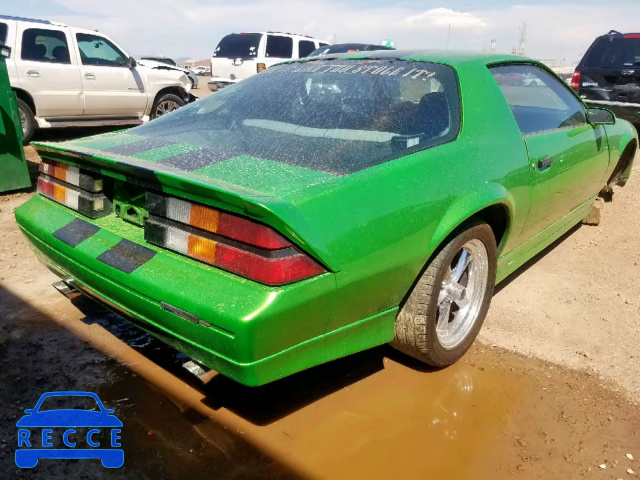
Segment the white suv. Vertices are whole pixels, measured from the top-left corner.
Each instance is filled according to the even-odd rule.
[[[139,124],[174,110],[196,98],[190,94],[191,82],[183,72],[141,66],[109,37],[95,31],[76,28],[53,22],[5,16],[0,16],[0,42],[10,47],[12,52],[7,64],[11,86],[17,98],[25,145],[30,140],[36,128],[109,125]]]
[[[286,60],[296,59],[305,57],[318,48],[329,44],[307,36],[277,32],[262,32],[260,33],[249,33],[231,34],[222,38],[214,52],[211,61],[211,79],[208,84],[210,90],[215,91],[249,77],[273,65]]]

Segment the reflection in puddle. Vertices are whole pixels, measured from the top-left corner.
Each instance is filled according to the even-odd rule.
[[[360,478],[364,476],[380,478],[423,478],[427,475],[433,475],[437,478],[465,478],[500,435],[509,419],[509,412],[517,401],[519,388],[494,371],[478,369],[462,363],[441,371],[420,372],[386,358],[384,370],[307,408],[297,412],[279,422],[279,427],[295,438],[286,448],[291,458],[307,464],[309,470],[325,478]]]

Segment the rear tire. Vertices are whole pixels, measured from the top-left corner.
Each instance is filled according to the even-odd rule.
[[[17,98],[17,104],[19,113],[22,135],[22,142],[25,146],[29,144],[35,132],[36,127],[36,123],[34,114],[28,104],[19,98]]]
[[[176,95],[172,94],[165,94],[158,97],[154,103],[152,111],[151,120],[155,119],[180,108],[186,104],[181,98]]]
[[[629,166],[635,157],[637,153],[637,148],[634,143],[627,146],[623,152],[607,183],[607,187],[612,187],[615,185],[624,186],[626,182],[622,180],[622,176]]]
[[[463,225],[428,264],[401,307],[396,319],[392,346],[406,354],[433,366],[444,367],[453,364],[463,356],[475,340],[484,321],[493,295],[497,268],[497,245],[492,229],[484,222],[475,221]]]

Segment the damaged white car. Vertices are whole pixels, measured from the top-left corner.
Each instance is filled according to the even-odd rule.
[[[11,56],[6,60],[12,89],[16,94],[23,134],[23,143],[28,143],[37,128],[141,124],[175,110],[197,98],[190,94],[192,86],[190,78],[182,71],[139,65],[133,57],[107,36],[96,31],[77,28],[54,22],[5,16],[0,16],[0,41],[11,48]]]

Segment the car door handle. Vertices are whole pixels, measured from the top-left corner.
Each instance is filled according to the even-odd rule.
[[[30,77],[40,77],[40,73],[38,71],[32,70],[30,70],[26,72],[26,75]]]
[[[547,158],[539,161],[538,164],[538,170],[540,171],[548,169],[553,163],[554,161],[553,157],[549,157]]]
[[[90,80],[95,80],[96,78],[94,74],[90,73],[86,73],[84,76],[85,79]]]

